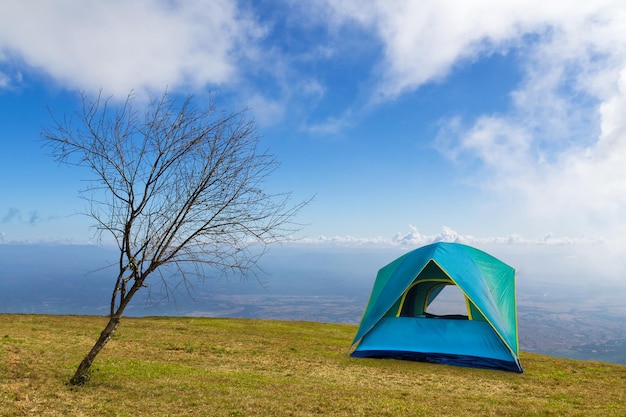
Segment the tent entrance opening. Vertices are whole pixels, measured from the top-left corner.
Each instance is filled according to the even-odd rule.
[[[468,312],[466,298],[462,291],[455,285],[448,285],[442,284],[442,288],[438,295],[434,298],[426,308],[425,312],[427,315],[444,316],[457,316],[460,318],[467,318]]]
[[[470,315],[468,313],[469,305],[465,296],[461,290],[449,280],[431,279],[417,281],[405,293],[400,304],[397,315],[401,317],[467,319]]]

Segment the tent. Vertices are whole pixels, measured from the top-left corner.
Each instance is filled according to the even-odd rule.
[[[353,344],[352,357],[405,359],[461,366],[507,370],[523,373],[519,358],[518,333],[515,291],[515,270],[487,253],[463,244],[439,242],[413,250],[380,269],[377,276]],[[462,293],[465,303],[466,315],[434,315],[428,311],[433,302],[447,286],[456,286]]]

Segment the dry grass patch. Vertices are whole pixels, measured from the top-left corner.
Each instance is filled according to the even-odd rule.
[[[521,359],[526,371],[524,375],[502,372],[389,360],[350,359],[348,355],[350,342],[356,330],[354,326],[314,323],[232,319],[186,318],[147,318],[123,320],[117,334],[96,360],[92,380],[84,387],[71,387],[66,382],[105,324],[105,319],[99,317],[0,315],[0,416],[304,416],[321,415],[344,416],[470,416],[551,416],[626,415],[626,367],[604,363],[566,360],[524,353]]]

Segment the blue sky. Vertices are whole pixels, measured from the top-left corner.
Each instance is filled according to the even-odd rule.
[[[587,265],[611,266],[613,280],[621,283],[626,225],[626,52],[626,4],[622,1],[407,1],[326,1],[181,1],[147,0],[131,2],[11,0],[3,2],[0,22],[0,242],[88,242],[92,238],[78,193],[85,172],[55,164],[41,146],[39,131],[51,121],[48,108],[56,115],[71,114],[79,108],[78,89],[92,95],[100,91],[123,100],[131,89],[140,97],[167,89],[178,94],[193,93],[200,102],[211,92],[217,94],[224,108],[235,110],[249,105],[265,145],[282,164],[267,187],[276,191],[292,191],[296,200],[316,197],[297,219],[307,225],[298,236],[310,244],[419,246],[436,240],[460,241],[504,253],[516,262],[533,253],[557,252]]]

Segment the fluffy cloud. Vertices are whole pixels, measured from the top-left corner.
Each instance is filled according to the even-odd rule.
[[[324,5],[332,10],[333,23],[340,25],[349,22],[355,22],[377,32],[384,45],[384,61],[380,66],[382,81],[379,92],[384,97],[391,97],[414,89],[427,82],[445,77],[460,60],[472,61],[481,56],[504,51],[523,42],[522,37],[528,34],[544,34],[563,25],[578,26],[613,12],[615,1],[583,2],[547,2],[539,0],[515,0],[509,1],[479,0],[460,2],[449,0],[412,1],[406,0],[390,2],[382,0],[375,1],[368,7],[362,7],[362,2],[351,0],[339,1],[323,1]]]
[[[443,79],[459,65],[467,65],[491,54],[516,52],[522,71],[522,82],[511,95],[511,111],[504,113],[483,115],[473,120],[450,119],[443,122],[437,143],[440,150],[457,161],[472,161],[469,181],[476,185],[499,191],[513,201],[512,205],[533,219],[570,232],[578,228],[580,235],[600,228],[607,232],[626,222],[626,180],[624,173],[626,154],[626,47],[622,36],[626,28],[626,5],[623,1],[568,2],[475,0],[470,2],[436,1],[374,1],[372,7],[362,8],[360,2],[348,0],[340,2],[322,2],[333,11],[333,25],[355,23],[376,33],[384,47],[378,71],[377,100],[386,100],[417,89],[426,83]]]
[[[626,5],[596,12],[574,22],[564,21],[538,43],[529,48],[523,84],[513,94],[513,109],[506,114],[484,115],[464,126],[457,120],[451,121],[438,138],[449,156],[476,158],[484,167],[481,184],[517,196],[517,203],[535,219],[540,219],[562,228],[579,229],[581,233],[598,230],[620,234],[624,231],[621,225],[626,218],[626,183],[624,173],[626,158],[626,69],[626,48],[620,36],[626,26]]]
[[[26,66],[43,72],[67,87],[94,91],[102,88],[109,93],[126,95],[130,90],[160,90],[166,87],[190,86],[194,87],[228,82],[237,76],[237,60],[247,53],[247,48],[263,31],[229,0],[204,1],[200,0],[183,1],[146,0],[132,1],[61,0],[53,2],[37,0],[24,0],[5,3],[0,17],[0,64],[10,58],[19,58]],[[5,68],[3,76],[0,72],[0,85],[6,86],[14,76]]]
[[[7,88],[9,87],[10,83],[10,79],[8,75],[1,72],[0,73],[0,89]]]

